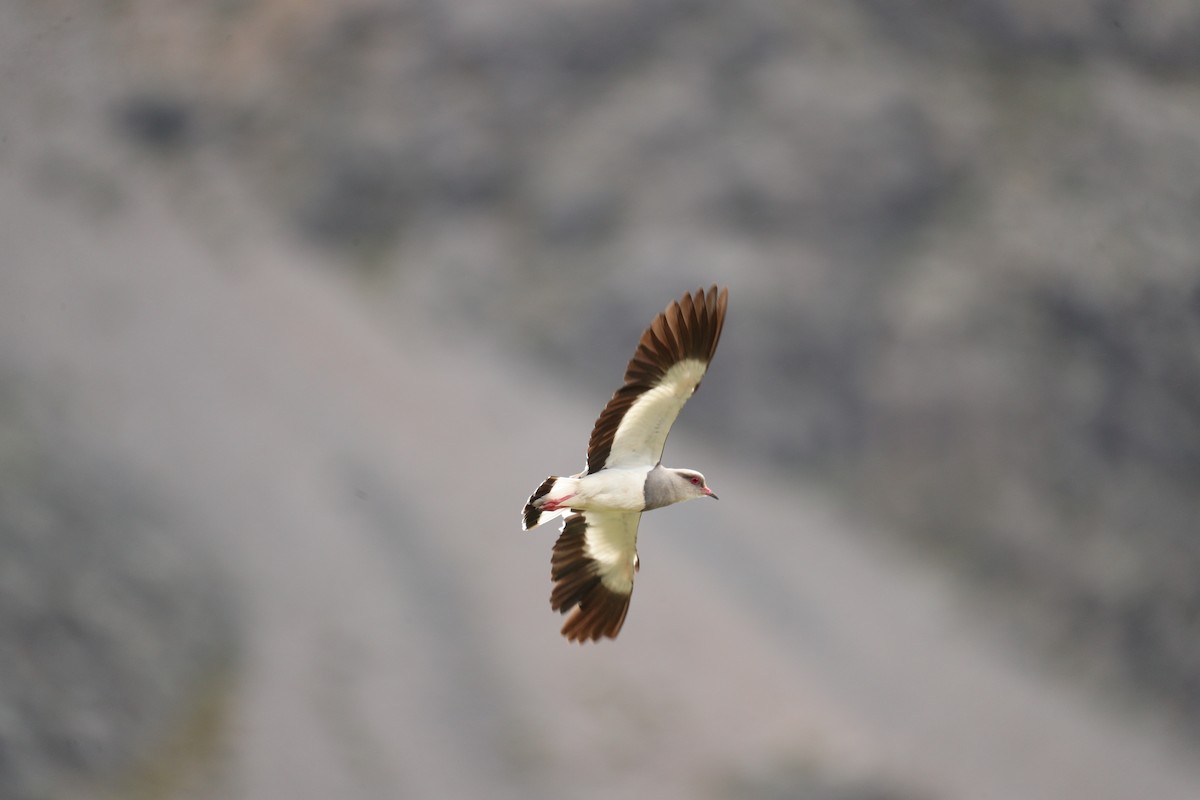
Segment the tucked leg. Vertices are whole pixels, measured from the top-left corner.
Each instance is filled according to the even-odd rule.
[[[546,498],[542,500],[540,507],[542,511],[552,512],[561,510],[568,507],[566,502],[575,496],[575,492],[556,499]]]

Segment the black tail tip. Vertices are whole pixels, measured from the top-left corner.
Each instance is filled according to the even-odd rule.
[[[523,511],[523,528],[527,530],[537,526],[541,513],[540,508],[536,505],[536,501],[547,495],[551,490],[558,479],[558,476],[549,476],[530,497]]]

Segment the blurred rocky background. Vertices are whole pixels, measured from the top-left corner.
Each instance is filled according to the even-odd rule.
[[[0,795],[35,798],[92,786],[153,796],[480,796],[590,796],[618,786],[644,796],[806,798],[1196,796],[1200,695],[1200,6],[1186,0],[972,0],[958,3],[663,0],[364,0],[340,3],[128,1],[123,3],[17,2],[0,10],[0,471]],[[722,500],[721,524],[687,542],[704,515],[648,520],[642,530],[700,564],[680,582],[705,587],[715,622],[644,587],[665,576],[644,568],[630,620],[663,620],[563,662],[546,609],[507,598],[478,618],[482,576],[505,557],[542,579],[550,541],[512,533],[520,501],[545,475],[581,466],[584,437],[644,324],[673,296],[710,281],[731,286],[731,319],[712,375],[685,413],[667,454],[708,452],[700,467],[725,499],[738,471],[774,481],[755,511]],[[965,604],[975,640],[904,641],[887,612],[894,596],[865,579],[893,566],[919,587],[938,586],[935,618]],[[590,676],[572,711],[526,687],[532,713],[508,698],[533,659]],[[880,569],[849,567],[812,608],[799,599],[814,578],[802,541],[825,535]],[[557,715],[588,720],[642,668],[669,684],[586,735],[559,737]],[[965,665],[992,647],[1014,661],[1012,675],[964,683],[962,704],[920,658]],[[759,666],[828,709],[780,727]],[[741,721],[696,711],[738,675],[762,680]],[[987,736],[1013,698],[978,699],[1012,680],[1030,700],[1000,744]],[[484,484],[440,504],[428,472],[458,469]],[[1060,774],[1031,755],[1064,729],[1081,736]],[[456,771],[455,746],[484,759],[446,786],[421,771]],[[288,742],[327,727],[337,757]],[[881,651],[834,648],[843,624]],[[679,686],[678,667],[710,659],[708,669]],[[435,717],[431,744],[403,723]],[[394,571],[372,583],[375,547]],[[875,612],[838,621],[847,601]],[[856,678],[825,684],[847,659]],[[136,778],[195,771],[207,779]],[[797,493],[825,511],[796,511]],[[281,713],[300,696],[315,709]]]

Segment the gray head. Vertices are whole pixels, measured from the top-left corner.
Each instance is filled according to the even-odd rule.
[[[695,470],[666,468],[659,464],[647,474],[645,486],[645,509],[649,510],[700,497],[718,498],[707,486],[704,476]]]

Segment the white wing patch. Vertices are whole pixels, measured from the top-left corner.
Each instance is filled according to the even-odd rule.
[[[588,511],[584,514],[587,524],[584,553],[595,562],[602,584],[611,591],[626,595],[631,594],[637,565],[636,539],[641,513],[612,513]]]
[[[624,415],[613,438],[613,443],[605,467],[653,466],[659,462],[669,432],[681,409],[694,392],[706,372],[707,363],[697,359],[684,359],[672,365],[657,385],[641,394]]]

